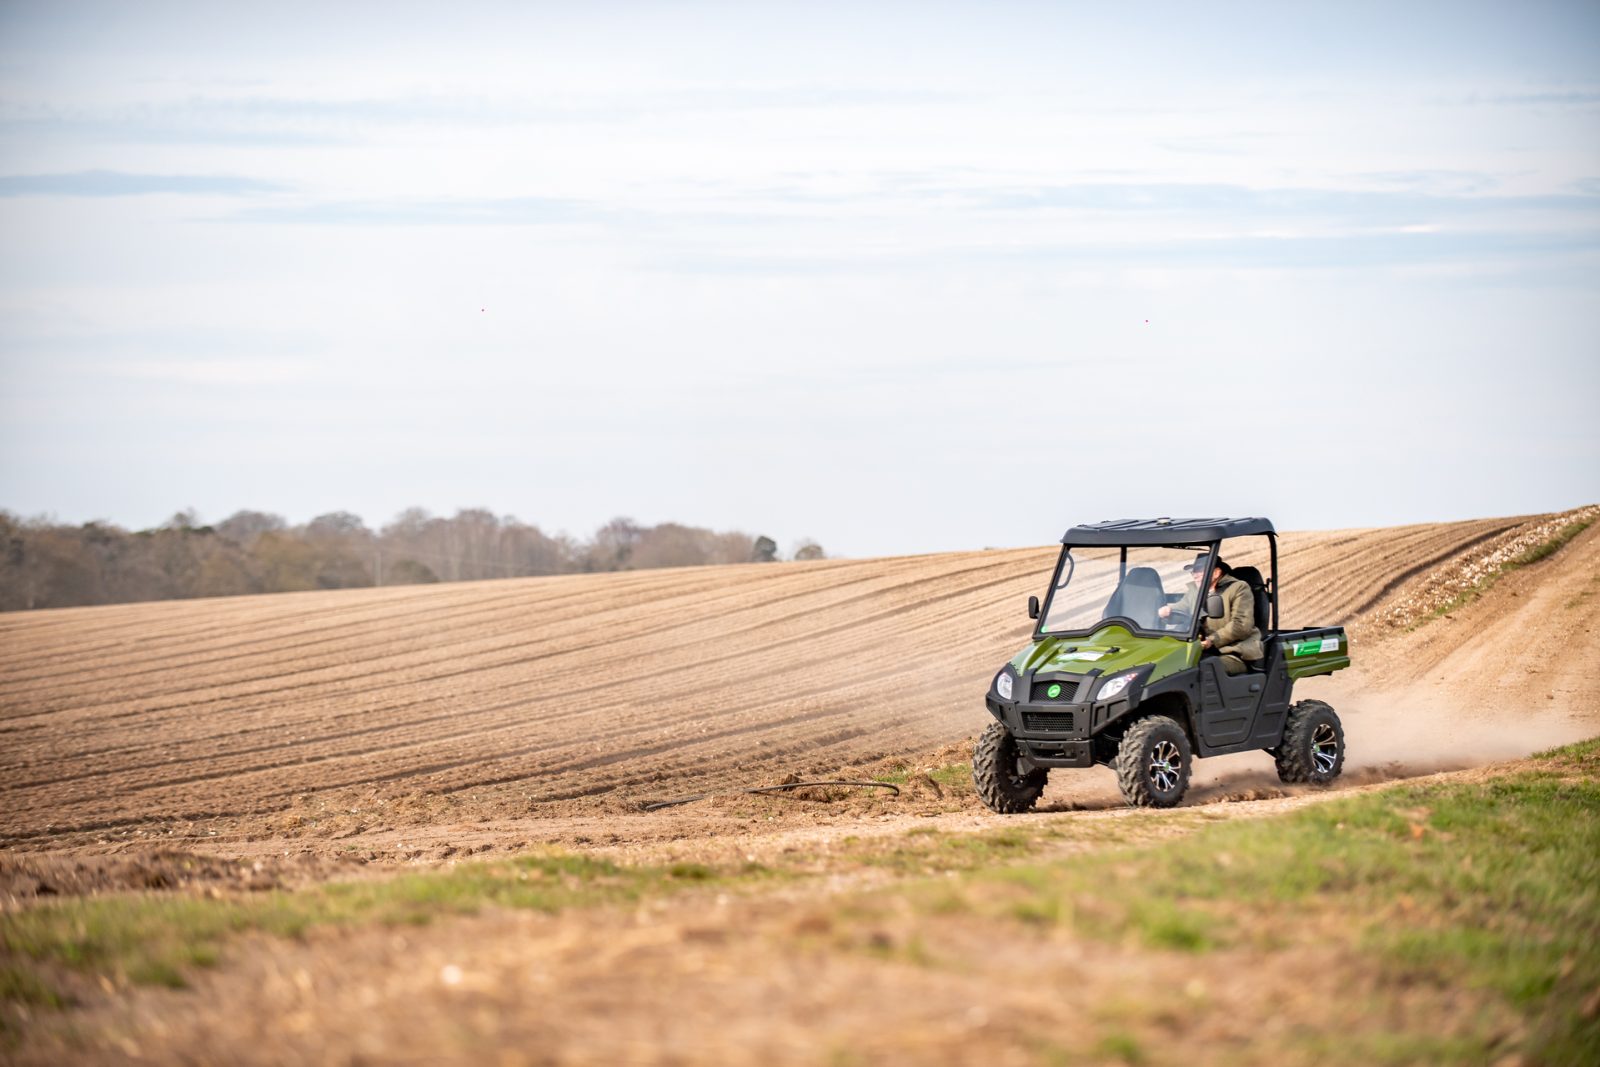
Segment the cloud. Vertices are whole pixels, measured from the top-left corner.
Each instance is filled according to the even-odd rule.
[[[284,187],[274,183],[234,176],[134,174],[108,170],[92,170],[69,173],[0,176],[0,197],[38,196],[117,197],[167,194],[236,197],[284,191]]]
[[[546,225],[584,221],[597,217],[598,211],[584,202],[557,198],[519,197],[475,199],[412,201],[337,201],[252,207],[228,216],[226,221],[254,223],[338,226],[415,226]]]
[[[1241,132],[1236,133],[1209,135],[1190,135],[1162,138],[1155,143],[1167,151],[1178,154],[1210,156],[1245,156],[1258,151],[1261,145],[1270,139],[1272,135],[1263,133]]]
[[[1489,192],[1501,186],[1501,178],[1484,171],[1432,169],[1360,172],[1353,176],[1359,181],[1414,191],[1421,191],[1437,195],[1465,195]]]
[[[1290,216],[1301,219],[1342,218],[1363,226],[1404,224],[1439,216],[1482,216],[1499,212],[1577,212],[1592,214],[1600,210],[1600,197],[1583,195],[1503,196],[1436,195],[1414,191],[1379,191],[1284,187],[1258,188],[1228,184],[1165,183],[1083,183],[995,190],[950,190],[952,196],[969,195],[977,205],[1002,210],[1063,209],[1113,213],[1171,213],[1230,219]]]
[[[0,103],[0,131],[29,138],[63,135],[96,142],[173,144],[348,145],[380,137],[399,127],[439,127],[455,130],[575,124],[617,125],[654,122],[666,114],[724,115],[751,112],[830,111],[935,107],[965,99],[943,91],[865,87],[796,85],[792,86],[725,86],[644,91],[572,92],[501,98],[471,95],[412,94],[339,99],[252,95],[233,97],[199,96],[176,102],[149,102],[80,108]]]
[[[1569,106],[1584,107],[1600,104],[1600,91],[1553,91],[1503,94],[1492,96],[1474,97],[1468,102],[1508,106]]]
[[[172,384],[228,386],[260,386],[302,383],[317,379],[321,373],[316,364],[303,360],[263,359],[210,359],[206,360],[139,360],[118,362],[104,367],[105,372],[119,377]]]
[[[762,277],[865,275],[903,276],[912,271],[1022,266],[1031,271],[1082,268],[1229,269],[1282,271],[1420,266],[1486,266],[1516,264],[1529,269],[1564,256],[1591,256],[1600,251],[1600,233],[1546,233],[1475,231],[1445,231],[1426,225],[1406,225],[1357,232],[1317,233],[1265,228],[1247,232],[1177,239],[1066,242],[1045,240],[1029,245],[959,246],[898,252],[875,250],[857,255],[820,253],[809,255],[699,249],[645,260],[643,268],[665,273]]]
[[[754,216],[760,204],[834,209],[843,206],[936,208],[943,217],[953,212],[1072,213],[1104,218],[1191,219],[1231,230],[1251,231],[1268,224],[1351,232],[1403,226],[1452,224],[1481,226],[1543,216],[1553,225],[1600,223],[1600,180],[1581,180],[1566,184],[1567,191],[1535,195],[1494,195],[1499,180],[1486,172],[1439,170],[1359,172],[1348,176],[1353,187],[1250,186],[1233,183],[1159,182],[1096,179],[1023,186],[978,175],[934,171],[910,176],[890,173],[855,176],[845,182],[829,175],[785,175],[787,182],[715,191],[718,206],[738,204],[738,213]]]
[[[996,259],[1069,264],[1118,263],[1143,266],[1293,270],[1438,265],[1465,265],[1513,261],[1536,262],[1552,256],[1593,254],[1600,250],[1600,234],[1460,231],[1444,232],[1428,227],[1410,226],[1354,233],[1318,234],[1265,232],[1200,239],[1097,245],[1056,245],[1017,250],[995,250]]]

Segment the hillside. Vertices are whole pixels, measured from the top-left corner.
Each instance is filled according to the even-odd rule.
[[[336,819],[317,811],[377,811],[389,826],[634,812],[641,801],[926,752],[971,736],[986,723],[980,699],[990,673],[1026,640],[1025,598],[1046,582],[1054,548],[717,567],[81,608],[0,616],[0,792],[6,811],[0,842],[22,849],[145,839],[245,841],[285,833],[315,837],[373,824],[373,818]],[[1357,670],[1317,684],[1344,698],[1347,717],[1371,708],[1373,683],[1395,694],[1393,612],[1430,581],[1563,520],[1546,517],[1284,535],[1281,554],[1285,624],[1348,623],[1355,634]],[[1427,750],[1392,752],[1395,723],[1384,730],[1382,761],[1358,729],[1351,734],[1352,768],[1400,759],[1430,766],[1468,758],[1458,743],[1473,732],[1463,722]],[[1593,714],[1586,688],[1520,703],[1516,715],[1540,714],[1539,735],[1565,736],[1574,713]],[[1481,703],[1497,685],[1519,700],[1533,676],[1503,670],[1493,677],[1447,675],[1441,682]],[[1549,565],[1549,574],[1594,574],[1597,532],[1591,528]],[[1557,625],[1559,604],[1518,630],[1517,642],[1538,656],[1562,645],[1539,637]],[[1450,644],[1467,636],[1447,620],[1417,631]],[[1405,702],[1417,710],[1420,679],[1402,673]],[[1428,655],[1443,663],[1450,650],[1428,646]],[[1501,602],[1527,609],[1511,592]]]

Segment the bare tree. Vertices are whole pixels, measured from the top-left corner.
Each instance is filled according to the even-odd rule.
[[[810,539],[806,539],[799,543],[791,554],[791,558],[796,561],[803,561],[818,560],[826,558],[822,546]]]
[[[131,532],[104,521],[69,527],[46,518],[24,519],[0,510],[0,610],[8,610],[161,599],[529,575],[746,562],[776,559],[776,543],[770,538],[671,523],[646,527],[622,516],[606,524],[588,542],[544,534],[537,526],[481,508],[462,509],[447,519],[413,507],[374,533],[353,513],[338,511],[320,515],[301,526],[290,526],[280,516],[244,509],[211,527],[192,509],[182,510],[154,529]],[[815,543],[805,542],[793,555],[809,552]]]
[[[285,530],[288,525],[285,519],[278,515],[248,510],[240,510],[215,525],[218,534],[247,548],[263,533]]]
[[[619,517],[612,520],[597,531],[586,555],[586,570],[607,571],[631,569],[633,553],[644,530],[627,517]]]
[[[630,560],[630,566],[639,569],[699,565],[709,561],[705,534],[710,532],[673,523],[663,523],[641,532]]]

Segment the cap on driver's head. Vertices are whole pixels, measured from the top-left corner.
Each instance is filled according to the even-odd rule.
[[[1200,553],[1195,558],[1185,569],[1193,573],[1203,572],[1210,557],[1208,553]]]

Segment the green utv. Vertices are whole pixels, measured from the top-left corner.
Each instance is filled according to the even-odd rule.
[[[1264,518],[1113,520],[1069,529],[1042,610],[1037,597],[1029,597],[1029,617],[1037,621],[1032,641],[994,677],[985,704],[995,720],[982,735],[974,754],[974,783],[985,804],[997,813],[1025,813],[1037,802],[1051,768],[1113,767],[1128,804],[1169,808],[1181,802],[1189,782],[1192,759],[1258,749],[1272,753],[1283,782],[1327,784],[1342,771],[1345,735],[1332,707],[1316,699],[1290,703],[1294,680],[1349,667],[1348,641],[1342,626],[1284,630],[1279,626],[1276,532]],[[1229,676],[1219,655],[1203,654],[1204,619],[1223,616],[1223,596],[1209,591],[1223,540],[1239,558],[1270,559],[1270,581],[1254,566],[1231,566],[1230,576],[1249,585],[1265,658],[1246,663],[1246,672]]]

